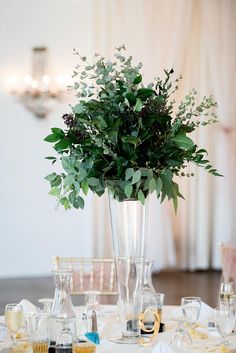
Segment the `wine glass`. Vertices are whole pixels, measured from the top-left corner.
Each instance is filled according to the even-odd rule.
[[[21,305],[16,303],[12,303],[14,304],[7,304],[6,308],[5,309],[5,322],[10,334],[12,341],[14,347],[16,344],[16,336],[18,331],[21,327],[23,323],[23,319],[24,317],[23,313],[23,309]]]
[[[235,310],[229,307],[230,308],[216,308],[214,312],[214,320],[216,329],[219,333],[220,334],[222,339],[222,343],[226,345],[230,345],[226,338],[228,336],[232,333],[233,330],[235,325]]]
[[[190,325],[191,326],[196,323],[199,317],[201,306],[201,301],[200,297],[183,297],[181,300],[181,306],[183,314],[187,321]]]
[[[223,308],[225,306],[226,310],[230,303],[230,298],[234,293],[234,283],[232,282],[223,282],[222,284],[221,282],[220,289],[219,302],[219,306]]]

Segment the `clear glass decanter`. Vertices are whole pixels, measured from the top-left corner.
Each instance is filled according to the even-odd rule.
[[[66,270],[58,270],[53,272],[55,285],[55,293],[50,315],[49,319],[50,335],[49,333],[50,339],[50,343],[49,352],[51,353],[55,352],[55,348],[56,342],[58,338],[62,331],[66,321],[69,328],[72,333],[72,335],[76,335],[76,330],[75,313],[69,291],[70,287],[70,282],[72,274],[72,271]]]

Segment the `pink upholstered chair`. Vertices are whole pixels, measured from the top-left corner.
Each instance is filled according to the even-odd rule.
[[[114,259],[94,258],[66,258],[55,256],[54,258],[53,256],[54,270],[63,270],[67,269],[72,270],[71,289],[71,294],[84,294],[85,291],[89,291],[94,290],[99,291],[103,295],[117,295],[115,275],[115,264]]]
[[[232,245],[228,244],[228,245],[222,243],[220,244],[221,250],[222,272],[223,282],[232,282],[234,283],[235,291],[236,289],[236,247]]]

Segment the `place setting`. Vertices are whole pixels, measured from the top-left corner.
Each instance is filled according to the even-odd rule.
[[[118,301],[116,305],[106,305],[100,304],[99,300],[101,293],[97,291],[85,291],[85,305],[73,307],[70,291],[70,286],[72,274],[72,270],[58,270],[53,272],[55,287],[54,299],[49,298],[39,299],[40,308],[35,306],[26,299],[17,304],[7,304],[4,318],[1,318],[0,335],[0,348],[3,353],[77,353],[127,352],[170,353],[192,353],[203,352],[232,353],[236,351],[235,317],[235,305],[233,287],[228,283],[222,283],[219,298],[219,307],[213,309],[203,302],[200,297],[183,297],[179,306],[172,306],[164,305],[165,294],[155,292],[150,275],[150,260],[143,261],[139,260],[136,267],[145,266],[146,278],[143,278],[143,286],[135,293],[136,299],[132,303],[124,301],[124,303]]]

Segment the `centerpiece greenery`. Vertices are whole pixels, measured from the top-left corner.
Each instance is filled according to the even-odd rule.
[[[178,199],[181,195],[176,178],[190,174],[184,172],[188,163],[192,162],[214,175],[219,175],[206,158],[207,150],[199,148],[188,135],[201,126],[215,123],[217,119],[213,110],[216,104],[212,97],[204,97],[200,104],[196,105],[196,93],[194,89],[182,100],[175,114],[173,113],[175,101],[170,98],[178,88],[180,77],[172,81],[173,69],[164,71],[164,79],[155,78],[153,83],[145,86],[141,72],[142,64],[132,65],[132,57],[124,57],[125,46],[116,48],[115,62],[107,61],[98,54],[95,54],[95,63],[91,65],[87,62],[87,58],[74,51],[80,60],[80,64],[76,66],[74,73],[75,82],[72,88],[78,98],[78,103],[72,107],[71,113],[63,115],[65,130],[56,127],[52,128],[45,141],[52,143],[59,157],[47,157],[54,164],[59,158],[63,168],[62,174],[54,172],[45,177],[51,184],[50,194],[56,196],[61,204],[67,209],[71,207],[84,208],[84,196],[90,190],[100,196],[109,188],[116,200],[132,199],[137,200],[144,204],[148,194],[155,192],[162,202],[165,198],[172,199],[176,211]]]

